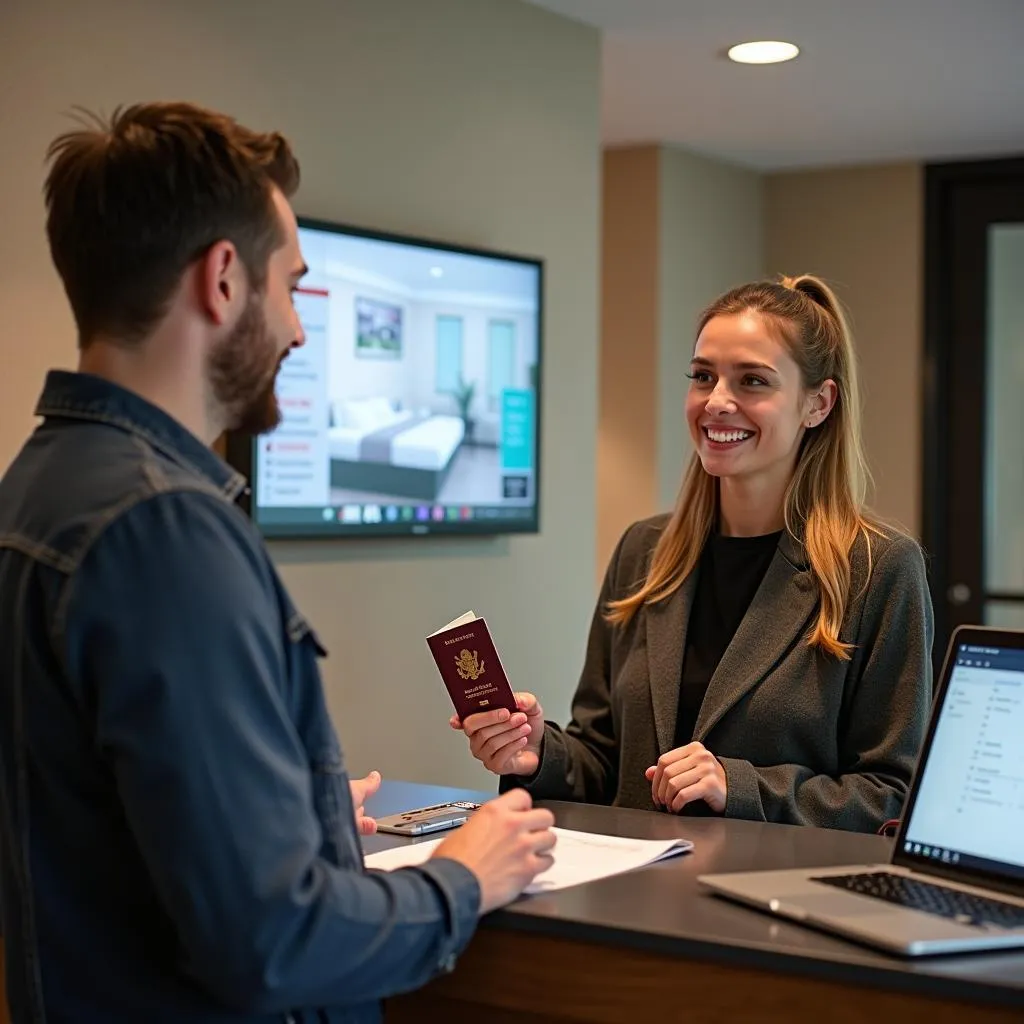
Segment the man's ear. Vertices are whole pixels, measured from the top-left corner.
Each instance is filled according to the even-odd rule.
[[[824,422],[833,409],[838,396],[838,388],[833,380],[827,379],[816,393],[810,397],[808,410],[804,418],[804,425],[809,428],[816,427]]]
[[[233,319],[233,312],[243,293],[245,274],[237,250],[232,242],[223,240],[211,246],[202,257],[198,269],[199,306],[215,325],[221,326]]]

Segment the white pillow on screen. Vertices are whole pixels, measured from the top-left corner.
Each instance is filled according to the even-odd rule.
[[[372,410],[372,414],[380,426],[384,426],[389,424],[396,420],[397,416],[389,400],[384,397],[377,397],[366,400],[366,405]]]
[[[364,400],[351,400],[343,403],[344,411],[344,422],[347,427],[362,430],[371,429],[374,425],[370,411],[366,409]]]
[[[375,430],[390,425],[399,418],[392,408],[386,398],[370,398],[359,400],[352,400],[342,403],[343,407],[344,425],[357,430],[366,431]]]

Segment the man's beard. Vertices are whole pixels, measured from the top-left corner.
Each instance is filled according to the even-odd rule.
[[[208,363],[208,375],[213,398],[226,429],[255,435],[271,431],[280,423],[281,414],[275,391],[277,371],[283,358],[268,329],[259,296],[253,293],[233,330],[211,354]]]

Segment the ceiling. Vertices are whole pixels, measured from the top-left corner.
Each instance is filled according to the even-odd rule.
[[[603,29],[603,136],[606,145],[665,142],[760,170],[912,160],[931,160],[1024,153],[1024,0],[529,0],[538,6]],[[763,38],[793,41],[803,50],[794,62],[771,66],[739,66],[724,58],[724,49],[737,42]]]

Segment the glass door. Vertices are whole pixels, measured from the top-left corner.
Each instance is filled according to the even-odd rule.
[[[1001,223],[988,226],[988,282],[986,348],[987,367],[986,396],[986,439],[984,495],[985,517],[984,530],[983,619],[985,624],[1024,629],[1024,223]]]
[[[936,616],[935,662],[940,663],[951,631],[959,624],[981,624],[1024,629],[1024,159],[938,165],[927,168],[926,263],[926,387],[924,529]]]

